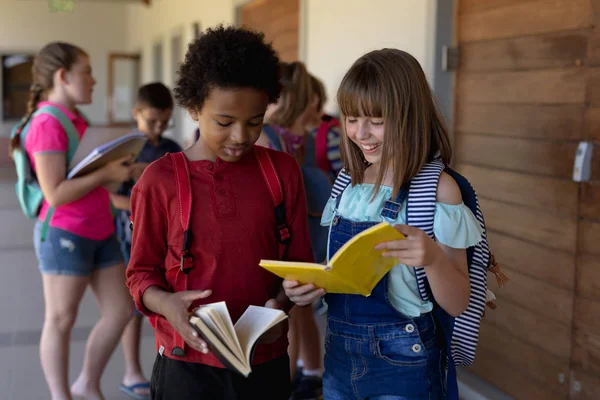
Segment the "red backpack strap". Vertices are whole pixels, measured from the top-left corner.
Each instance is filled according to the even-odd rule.
[[[331,128],[339,126],[339,122],[336,118],[332,118],[328,121],[323,121],[319,126],[317,130],[315,141],[315,147],[316,157],[317,163],[320,169],[324,171],[333,171],[328,157],[327,150],[328,135]]]
[[[276,224],[276,232],[280,246],[279,257],[283,259],[285,251],[291,239],[291,232],[287,223],[283,189],[280,179],[274,164],[267,150],[260,146],[254,146],[255,153],[263,178],[271,196],[274,205]]]
[[[181,262],[180,267],[181,271],[187,274],[192,267],[192,259],[189,253],[191,242],[190,222],[192,206],[192,194],[189,167],[187,159],[183,152],[169,153],[172,162],[175,175],[180,216],[180,220],[184,233],[184,240],[181,255]]]

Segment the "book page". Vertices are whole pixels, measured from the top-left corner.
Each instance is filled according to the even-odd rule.
[[[264,333],[277,324],[287,319],[287,315],[283,311],[264,307],[255,306],[251,305],[244,313],[237,322],[234,327],[243,350],[246,362],[251,365],[250,357],[254,346],[257,341]]]
[[[238,339],[227,307],[225,302],[219,302],[202,306],[198,309],[197,314],[202,315],[207,315],[223,337],[226,337],[230,348],[239,358],[242,362],[244,359],[244,354]]]
[[[245,376],[249,375],[251,371],[250,365],[245,362],[241,362],[205,323],[201,318],[194,316],[190,317],[190,323],[196,330],[202,339],[206,341],[212,351],[223,364],[225,366],[230,369],[237,371]]]

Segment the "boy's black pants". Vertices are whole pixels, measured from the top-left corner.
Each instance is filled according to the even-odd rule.
[[[288,400],[291,395],[291,388],[289,364],[289,357],[286,355],[263,364],[253,366],[253,370],[248,378],[229,370],[195,363],[189,363],[169,358],[158,354],[153,368],[151,380],[151,399],[156,400],[185,400],[189,399],[198,400]]]

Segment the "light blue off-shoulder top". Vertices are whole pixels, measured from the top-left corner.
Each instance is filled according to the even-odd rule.
[[[451,205],[437,202],[435,210],[434,219],[434,233],[437,241],[451,248],[465,249],[478,243],[482,238],[483,231],[475,216],[467,206],[462,203],[457,205]],[[350,186],[342,193],[338,213],[342,217],[357,222],[384,222],[381,212],[385,202],[391,198],[393,188],[386,186],[382,186],[378,194],[373,198],[374,184],[360,184],[355,186]],[[423,301],[419,294],[417,281],[413,269],[403,264],[398,264],[390,270],[388,289],[390,302],[396,309],[407,316],[415,317],[433,310],[433,304],[429,301]],[[325,208],[322,218],[321,225],[330,226],[335,215],[335,199],[330,199]],[[405,201],[402,205],[402,209],[395,220],[384,219],[393,224],[406,224]]]

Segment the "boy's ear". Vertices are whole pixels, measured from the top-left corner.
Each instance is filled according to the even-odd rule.
[[[132,114],[133,118],[137,121],[139,116],[139,111],[137,107],[134,107],[132,110]]]
[[[199,118],[199,113],[197,109],[198,108],[191,108],[193,109],[188,109],[188,112],[190,116],[192,119],[193,120],[197,122]]]

